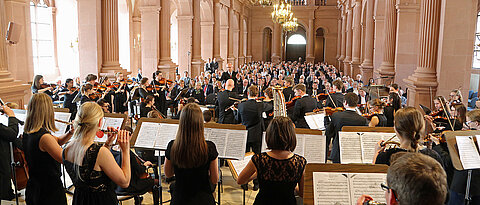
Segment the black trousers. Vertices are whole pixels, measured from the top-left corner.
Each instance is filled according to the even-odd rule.
[[[262,144],[261,141],[258,141],[254,142],[247,142],[246,148],[246,152],[249,152],[251,150],[256,154],[260,154],[261,152],[261,148]]]

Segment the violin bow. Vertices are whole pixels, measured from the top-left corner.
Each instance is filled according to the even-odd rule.
[[[452,131],[456,131],[455,130],[453,126],[450,118],[451,116],[450,112],[446,109],[445,105],[443,104],[447,103],[443,100],[444,101],[439,103],[441,104],[444,111],[446,115],[447,119],[447,122],[448,120],[450,127],[451,125]]]
[[[336,104],[331,96],[329,92],[327,92],[327,94],[334,105],[336,109],[336,106],[337,108]]]

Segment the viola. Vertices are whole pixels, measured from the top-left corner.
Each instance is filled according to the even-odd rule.
[[[28,168],[23,151],[16,147],[14,147],[13,150],[14,159],[15,167],[15,173],[17,185],[17,190],[21,190],[26,188],[28,179],[29,179]],[[12,178],[13,180],[13,176],[12,174]]]
[[[344,110],[344,108],[342,107],[330,108],[332,107],[325,107],[324,109],[326,116],[330,116],[334,114],[332,113],[339,112],[343,112]]]

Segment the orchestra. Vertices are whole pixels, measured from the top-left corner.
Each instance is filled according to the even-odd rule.
[[[279,180],[274,175],[261,175],[261,170],[279,166],[274,160],[290,160],[302,173],[287,173],[291,183],[301,186],[293,192],[298,196],[303,196],[303,173],[305,158],[293,153],[295,146],[291,146],[295,138],[294,128],[311,129],[311,124],[305,117],[312,114],[323,114],[326,140],[326,159],[333,163],[341,163],[339,133],[346,126],[393,127],[399,142],[397,148],[387,148],[388,140],[378,142],[374,149],[373,164],[384,164],[392,166],[396,163],[390,158],[397,153],[414,153],[433,158],[445,171],[451,204],[456,204],[465,193],[464,180],[466,173],[453,168],[444,136],[445,131],[472,130],[479,129],[480,125],[478,110],[468,112],[459,89],[452,90],[448,100],[441,96],[432,97],[432,108],[421,105],[421,109],[405,106],[406,98],[398,84],[376,85],[387,92],[382,93],[363,84],[361,74],[354,77],[345,76],[334,66],[323,63],[316,64],[293,62],[283,62],[276,64],[265,62],[250,62],[235,69],[228,63],[225,70],[218,68],[218,64],[214,58],[205,64],[205,70],[197,76],[190,76],[187,71],[182,78],[176,73],[172,75],[157,71],[151,74],[152,80],[146,77],[132,78],[125,73],[119,72],[113,76],[88,74],[82,83],[78,77],[67,78],[64,83],[47,83],[41,74],[34,77],[31,89],[33,95],[29,103],[22,141],[17,139],[19,122],[9,107],[3,104],[0,110],[8,119],[8,124],[0,124],[1,134],[0,145],[3,151],[0,157],[1,168],[0,175],[0,198],[6,200],[13,200],[14,196],[10,181],[11,170],[4,167],[10,165],[8,142],[12,142],[24,152],[30,175],[27,183],[25,197],[27,204],[34,204],[39,200],[53,204],[67,204],[61,180],[60,163],[64,163],[70,176],[88,177],[81,170],[102,173],[103,180],[112,181],[120,187],[128,187],[130,180],[130,162],[123,161],[118,165],[107,161],[111,156],[95,145],[91,134],[99,130],[99,122],[104,113],[129,114],[129,120],[134,128],[141,118],[179,119],[179,133],[175,141],[169,142],[164,169],[167,177],[176,176],[177,188],[172,188],[172,201],[182,205],[189,202],[184,196],[195,191],[184,172],[178,170],[189,170],[201,166],[211,171],[197,175],[203,178],[201,189],[207,194],[204,199],[208,205],[215,199],[210,198],[212,192],[203,182],[217,183],[218,177],[217,153],[212,151],[216,144],[204,140],[202,123],[243,124],[247,131],[246,153],[251,150],[255,153],[244,172],[239,173],[238,183],[242,185],[254,180],[254,190],[260,190],[255,201],[273,200],[265,189],[291,190],[284,187],[270,187],[269,180]],[[53,111],[54,104],[58,104],[72,114],[70,118],[70,129],[63,136],[53,136],[55,131]],[[74,186],[80,190],[74,194],[73,204],[86,204],[88,199],[98,197],[91,188],[86,183],[99,184],[93,179],[86,182],[72,178]],[[120,156],[130,158],[127,140],[130,136],[126,131],[109,128],[107,132],[109,137],[105,145],[109,150],[115,137],[120,147]],[[108,205],[117,203],[114,188],[109,185],[103,191]],[[90,151],[106,158],[92,165],[77,167],[83,163],[90,163]],[[278,117],[278,99],[285,108],[285,115]],[[479,188],[474,184],[471,194],[478,202]],[[472,181],[478,183],[478,171],[474,171]],[[262,143],[266,143],[269,153],[262,152]],[[188,154],[183,149],[195,151],[199,156]],[[195,138],[194,144],[186,143],[190,136]],[[284,200],[291,201],[293,195],[284,195]],[[374,200],[366,195],[358,201]],[[60,147],[74,137],[66,147]],[[284,161],[282,166],[293,166]],[[152,152],[149,160],[155,160]],[[176,76],[172,80],[167,76]]]

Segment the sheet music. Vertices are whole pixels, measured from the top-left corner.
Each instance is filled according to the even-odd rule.
[[[319,129],[319,127],[316,123],[314,119],[314,116],[312,115],[305,115],[305,119],[310,129]]]
[[[103,118],[103,122],[101,128],[102,130],[106,130],[108,126],[109,127],[112,127],[118,129],[120,129],[122,126],[124,118],[123,118],[104,117]],[[96,136],[94,141],[96,142],[105,143],[108,137],[107,138],[107,134],[104,134],[104,136],[100,138],[99,138]]]
[[[294,152],[295,153],[299,155],[304,156],[304,136],[300,134],[296,134],[296,146]]]
[[[335,172],[313,172],[314,205],[351,205],[349,187],[348,176],[349,175]]]
[[[325,156],[326,150],[325,152],[326,146],[326,137],[323,135],[309,135],[305,134],[303,135],[304,141],[304,155],[303,155],[306,159],[308,164],[309,163],[325,163],[326,158]]]
[[[355,163],[362,163],[362,155],[360,138],[357,133],[349,132],[339,132],[339,141],[340,155],[340,159],[342,164]]]
[[[208,137],[206,140],[212,141],[216,146],[219,156],[225,156],[226,142],[228,129],[213,129],[213,128],[209,130]]]
[[[318,127],[319,130],[323,130],[327,129],[325,127],[324,121],[325,117],[325,115],[326,114],[323,113],[319,114],[313,115],[313,118],[315,122]]]
[[[375,147],[377,143],[381,140],[387,140],[391,138],[396,133],[383,133],[367,132],[363,132],[365,133],[360,133],[362,149],[363,163],[373,164],[373,158],[375,154]]]
[[[55,119],[60,120],[67,122],[70,120],[71,113],[63,112],[54,112],[54,117]],[[55,120],[55,125],[58,130],[58,131],[53,134],[56,136],[60,136],[64,134],[67,130],[66,130],[68,125],[64,123],[56,122]]]
[[[14,109],[11,110],[15,113],[15,117],[19,120],[25,122],[26,118],[26,110]],[[6,126],[8,126],[8,119],[9,117],[5,115],[0,115],[0,123]],[[18,128],[19,130],[18,135],[17,137],[22,134],[23,134],[24,130],[24,126],[19,124],[18,123]]]
[[[253,155],[248,155],[250,156],[245,156],[243,160],[230,160],[231,163],[233,168],[237,174],[237,176],[240,175],[240,174],[247,165],[251,159]]]
[[[472,136],[456,136],[456,138],[458,149],[460,160],[464,169],[476,169],[480,168],[480,157],[479,152],[476,147]]]
[[[374,199],[379,202],[385,203],[385,199],[384,192],[380,185],[382,183],[386,182],[386,173],[355,173],[350,175],[350,184],[353,202],[354,202],[363,194],[368,193]]]
[[[266,140],[266,132],[263,132],[262,137],[262,145],[261,152],[265,152],[270,150],[267,149]]]
[[[157,149],[166,150],[167,148],[168,143],[176,138],[177,132],[179,125],[177,124],[172,124],[160,123],[160,127],[157,131],[155,140],[155,144],[154,148]]]
[[[247,141],[247,130],[228,130],[225,152],[224,157],[227,158],[234,159],[243,160],[245,156],[246,145]]]
[[[147,122],[142,122],[141,126],[140,126],[139,130],[135,144],[135,147],[152,148],[154,148],[156,135],[158,131],[161,126],[159,123]]]

